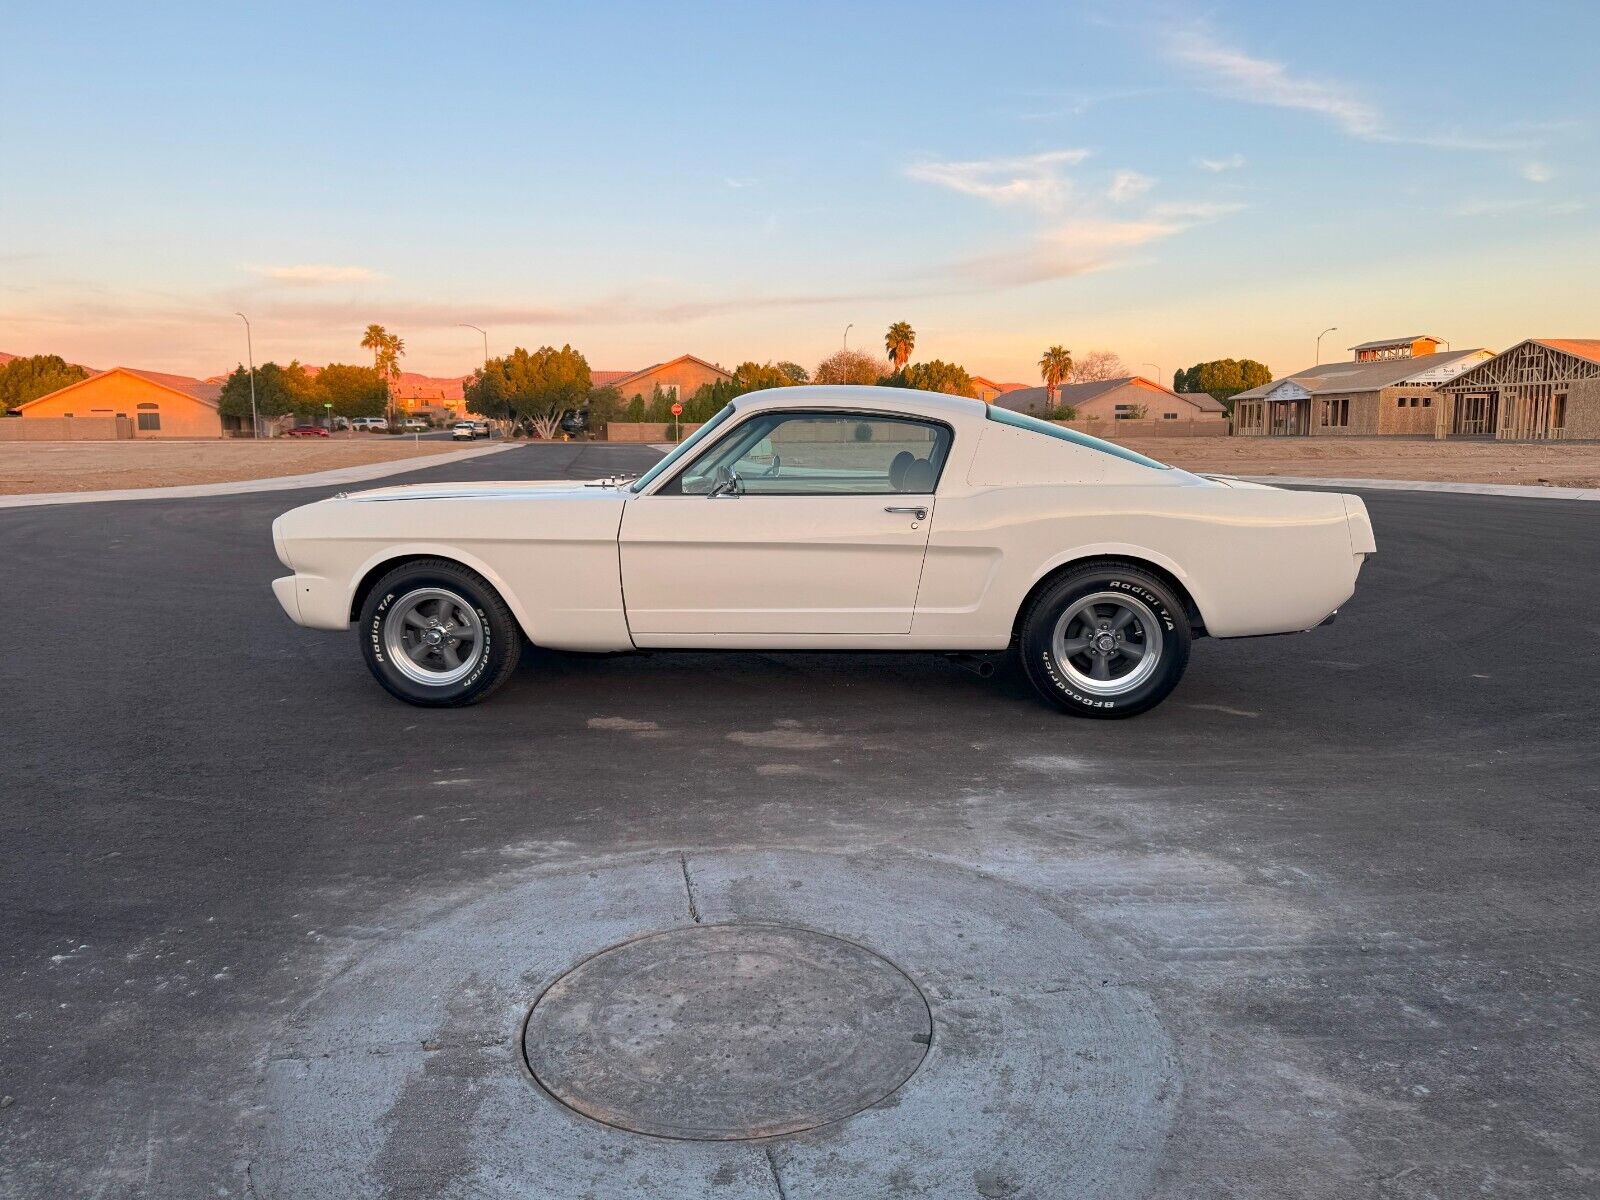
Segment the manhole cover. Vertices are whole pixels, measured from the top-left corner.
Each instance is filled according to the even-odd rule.
[[[526,1023],[523,1046],[530,1069],[544,1089],[576,1111],[615,1127],[658,1136],[711,1140],[736,1140],[799,1132],[854,1114],[895,1092],[916,1070],[930,1046],[932,1016],[920,991],[896,966],[861,946],[810,930],[760,925],[710,925],[652,935],[600,952],[559,979],[537,1000]]]

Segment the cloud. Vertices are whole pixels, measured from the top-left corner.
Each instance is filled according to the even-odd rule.
[[[298,286],[319,286],[328,284],[370,282],[381,280],[384,276],[368,268],[357,266],[343,266],[320,264],[304,264],[283,266],[247,266],[247,270],[275,282]]]
[[[1071,183],[1064,173],[1064,168],[1079,164],[1090,155],[1086,149],[1062,149],[1026,156],[951,162],[929,160],[913,164],[904,170],[907,177],[1002,205],[1019,205],[1046,211],[1062,208],[1071,194]]]
[[[1157,181],[1135,169],[1117,168],[1100,188],[1080,191],[1066,170],[1090,156],[1086,150],[1056,150],[1037,155],[956,162],[925,160],[906,169],[907,176],[1000,205],[1022,205],[1039,213],[1040,226],[1030,239],[936,268],[929,277],[955,276],[970,288],[1012,286],[1074,276],[1118,266],[1135,248],[1169,238],[1197,225],[1239,210],[1243,205],[1181,200],[1151,203],[1147,198]]]
[[[1582,201],[1570,200],[1551,202],[1535,198],[1526,197],[1511,199],[1480,199],[1463,201],[1448,211],[1450,216],[1461,218],[1503,217],[1520,213],[1527,213],[1547,217],[1571,216],[1586,210],[1586,206]]]
[[[1175,202],[1152,205],[1137,217],[1112,217],[1088,212],[1045,228],[1028,244],[988,255],[969,258],[955,265],[959,275],[992,286],[1010,286],[1064,279],[1120,266],[1134,249],[1176,236],[1192,228],[1241,210],[1245,206],[1235,203]]]
[[[1382,132],[1383,120],[1378,110],[1340,83],[1298,77],[1284,64],[1252,55],[1236,47],[1227,45],[1202,28],[1191,27],[1165,34],[1164,45],[1168,57],[1192,69],[1205,84],[1231,98],[1267,106],[1307,111],[1330,119],[1351,136],[1369,139]]]
[[[726,187],[733,189],[745,189],[755,186],[759,181],[753,177],[725,177],[723,181]]]
[[[1107,195],[1115,203],[1127,203],[1140,197],[1150,190],[1155,181],[1151,178],[1137,171],[1125,169],[1115,173]]]
[[[1348,84],[1336,80],[1305,77],[1291,70],[1288,64],[1257,56],[1226,42],[1200,24],[1167,31],[1162,36],[1162,49],[1167,58],[1190,69],[1201,87],[1232,99],[1269,107],[1309,112],[1332,122],[1347,135],[1368,142],[1474,152],[1504,153],[1527,149],[1528,136],[1491,136],[1453,131],[1413,134],[1395,131],[1385,114]],[[1230,160],[1203,160],[1201,165],[1212,171],[1211,161],[1226,163]]]
[[[1196,161],[1196,165],[1206,171],[1213,173],[1220,173],[1240,169],[1245,165],[1246,161],[1243,155],[1238,152],[1223,158],[1201,158]]]
[[[1553,178],[1553,170],[1546,164],[1541,162],[1533,161],[1523,165],[1521,169],[1522,177],[1527,181],[1540,184],[1548,182]]]

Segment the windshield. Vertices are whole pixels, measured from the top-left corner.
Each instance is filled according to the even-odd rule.
[[[724,407],[631,485],[630,492],[640,493],[657,478],[686,456],[716,428],[732,415],[733,410],[731,405]]]
[[[1171,470],[1167,465],[1112,443],[1033,417],[1018,413],[990,404],[987,408],[987,418],[995,422],[1031,431],[1105,453],[1124,460],[1155,469]]]

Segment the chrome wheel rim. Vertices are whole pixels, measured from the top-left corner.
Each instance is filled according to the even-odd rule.
[[[471,674],[484,652],[486,640],[483,624],[473,605],[459,594],[440,588],[423,588],[404,594],[392,605],[384,624],[384,646],[389,661],[407,679],[426,686],[449,686]]]
[[[1088,595],[1070,604],[1058,619],[1052,632],[1051,649],[1057,667],[1075,688],[1096,696],[1117,696],[1138,688],[1154,674],[1162,656],[1164,636],[1160,620],[1149,606],[1132,594],[1108,591]]]

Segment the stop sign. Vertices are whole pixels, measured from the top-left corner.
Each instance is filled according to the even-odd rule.
[[[675,403],[672,404],[670,411],[675,417],[680,416],[683,410],[681,403]]]

